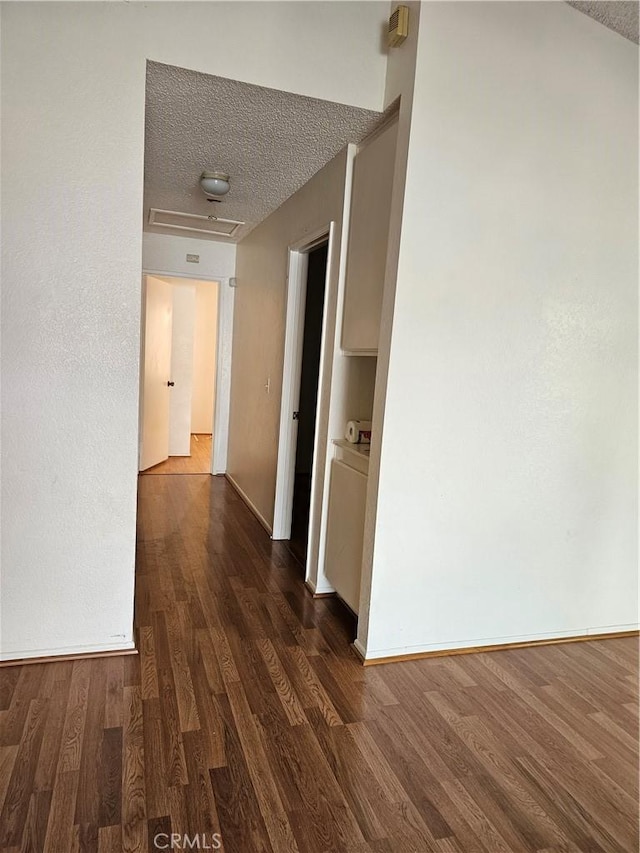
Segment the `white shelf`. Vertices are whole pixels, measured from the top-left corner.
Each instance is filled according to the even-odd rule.
[[[368,470],[370,454],[370,444],[354,444],[344,439],[334,439],[333,443],[339,450],[339,455],[346,464],[350,464],[358,470],[366,474]]]

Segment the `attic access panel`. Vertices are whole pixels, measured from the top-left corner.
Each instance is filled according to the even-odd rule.
[[[221,237],[233,237],[245,222],[217,217],[151,208],[149,215],[149,225],[180,231],[187,231]]]

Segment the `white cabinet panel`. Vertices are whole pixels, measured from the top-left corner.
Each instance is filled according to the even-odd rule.
[[[366,475],[338,460],[333,460],[331,466],[331,474],[327,531],[326,540],[325,573],[332,586],[354,612],[358,612],[359,603],[367,480]]]
[[[377,352],[386,260],[397,131],[397,120],[357,153],[355,158],[346,271],[345,297],[342,336],[342,349],[348,352]]]

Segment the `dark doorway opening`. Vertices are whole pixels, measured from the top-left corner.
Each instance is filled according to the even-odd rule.
[[[291,533],[289,548],[304,569],[307,555],[312,469],[315,441],[318,390],[328,248],[326,243],[309,252],[306,291],[298,423]]]

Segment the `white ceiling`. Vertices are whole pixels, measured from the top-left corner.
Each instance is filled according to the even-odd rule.
[[[382,114],[332,102],[310,98],[161,64],[149,62],[147,66],[144,190],[144,230],[168,233],[165,229],[147,225],[150,208],[216,216],[247,222],[231,241],[241,239],[305,183],[349,142],[359,142],[382,121]],[[230,173],[231,189],[220,204],[207,201],[199,186],[201,171],[217,169]]]
[[[589,16],[628,39],[636,43],[639,43],[639,11],[640,5],[637,0],[624,0],[620,2],[616,0],[588,0],[584,2],[580,0],[567,0],[569,5]]]

